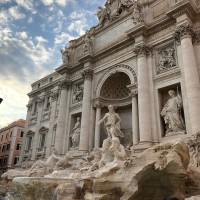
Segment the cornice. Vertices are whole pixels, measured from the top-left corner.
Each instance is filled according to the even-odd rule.
[[[61,66],[55,69],[56,72],[62,75],[62,74],[69,73],[69,65],[62,64]]]
[[[34,90],[27,94],[29,97],[29,98],[36,95],[40,95],[41,93],[47,91],[45,90],[50,90],[57,86],[58,86],[59,82],[60,82],[61,78],[57,79],[57,80],[46,85],[42,86],[39,88]]]
[[[194,22],[196,20],[197,10],[195,7],[194,3],[192,1],[188,0],[183,0],[183,1],[169,8],[169,9],[166,13],[166,14],[169,18],[173,18],[175,19],[183,14],[187,14],[190,19]]]
[[[148,35],[147,32],[149,28],[149,24],[148,26],[147,24],[143,22],[144,23],[141,23],[137,25],[134,27],[133,27],[127,31],[126,32],[126,33],[129,37],[134,38],[142,35],[146,37]]]

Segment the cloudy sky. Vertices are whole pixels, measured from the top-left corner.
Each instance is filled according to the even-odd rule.
[[[4,99],[0,106],[0,128],[20,118],[26,118],[26,105],[28,101],[27,93],[31,91],[31,84],[46,75],[53,72],[61,63],[60,49],[68,45],[68,41],[84,34],[86,30],[93,26],[96,26],[98,22],[97,18],[94,14],[98,11],[98,6],[103,6],[105,0],[0,0],[0,97]]]

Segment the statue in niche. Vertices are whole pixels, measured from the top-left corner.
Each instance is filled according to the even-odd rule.
[[[158,71],[160,71],[172,68],[172,67],[176,66],[175,53],[175,49],[173,48],[170,48],[166,49],[160,52],[159,55],[160,56],[159,61]]]
[[[61,49],[62,59],[63,63],[67,65],[69,64],[69,50],[66,46],[64,49]]]
[[[135,24],[139,24],[139,23],[143,22],[143,20],[141,12],[138,6],[135,6],[132,14],[133,23]]]
[[[89,36],[90,35],[86,34],[83,45],[83,53],[91,53],[92,51],[92,41]]]
[[[76,85],[74,90],[73,93],[73,103],[75,103],[79,102],[83,100],[83,86],[81,85]]]
[[[105,116],[99,121],[98,125],[100,125],[103,121],[104,123],[104,125],[109,139],[112,139],[116,137],[124,137],[124,135],[120,129],[121,118],[119,116],[115,111],[114,108],[114,106],[110,105],[108,107],[109,112],[105,114]]]
[[[108,4],[106,1],[105,8],[103,8],[100,6],[97,8],[100,9],[96,12],[98,13],[96,14],[99,20],[99,25],[102,25],[104,21],[108,19],[109,21],[110,19],[110,15],[111,11],[108,6]]]
[[[69,149],[78,149],[79,145],[80,137],[81,121],[80,117],[77,117],[77,121],[73,129],[72,130],[70,137],[71,137],[72,147]]]
[[[161,115],[164,119],[164,121],[166,125],[166,135],[171,132],[178,132],[185,131],[185,127],[183,119],[181,115],[182,101],[182,100],[181,96],[177,93],[177,96],[175,96],[175,91],[173,90],[169,90],[168,93],[170,97],[170,98],[164,106],[161,112]]]

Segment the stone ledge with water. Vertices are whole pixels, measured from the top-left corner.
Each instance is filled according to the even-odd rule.
[[[200,159],[198,148],[200,144],[200,132],[188,138],[163,142],[136,155],[132,149],[128,150],[121,145],[117,137],[104,140],[102,148],[94,150],[90,155],[83,156],[83,161],[74,165],[69,163],[74,163],[73,158],[66,154],[63,158],[56,155],[55,148],[47,161],[38,161],[29,170],[10,170],[2,175],[3,180],[2,184],[8,189],[7,193],[4,199],[9,200],[22,200],[26,199],[33,200],[37,199],[44,200],[103,200],[163,200],[168,197],[170,198],[175,197],[180,200],[197,198],[200,193]]]

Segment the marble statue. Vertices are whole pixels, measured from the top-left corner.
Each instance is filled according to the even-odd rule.
[[[69,48],[65,47],[64,49],[61,49],[62,59],[63,63],[67,65],[69,64]]]
[[[102,25],[105,20],[110,19],[110,14],[111,12],[109,8],[108,7],[108,3],[106,3],[105,6],[105,8],[103,8],[100,6],[97,8],[100,9],[96,12],[98,13],[96,14],[99,20],[99,25]]]
[[[104,123],[105,128],[107,132],[107,134],[109,139],[112,139],[116,137],[124,137],[124,135],[120,129],[121,118],[119,116],[115,111],[114,108],[114,106],[110,105],[108,107],[109,112],[105,114],[105,115],[98,123],[99,126],[103,121]]]
[[[171,132],[177,132],[184,131],[185,129],[184,121],[183,120],[181,114],[182,103],[182,99],[180,95],[175,96],[175,91],[173,90],[169,90],[168,93],[170,97],[170,98],[164,106],[161,112],[161,115],[164,119],[164,121],[166,125],[166,134],[170,133]]]
[[[30,171],[36,170],[40,168],[51,167],[49,168],[54,168],[54,167],[59,159],[58,154],[58,153],[55,148],[52,148],[51,154],[47,159],[46,161],[40,160],[39,160],[31,166]]]
[[[69,149],[78,149],[79,145],[80,137],[81,120],[80,117],[77,117],[77,121],[73,129],[72,130],[71,135],[70,135],[72,143],[72,147]]]
[[[133,12],[132,16],[133,22],[134,24],[138,24],[142,22],[143,20],[141,13],[137,5],[136,8],[135,6]]]
[[[73,92],[73,103],[75,103],[79,102],[83,100],[83,86],[81,85],[76,85],[76,86]]]
[[[83,53],[91,53],[92,51],[92,41],[90,37],[89,38],[88,34],[86,34],[83,45]]]
[[[66,167],[71,167],[71,164],[69,164],[70,156],[67,152],[63,157],[59,157],[58,160],[55,165],[53,169],[54,170],[62,170],[68,168]]]
[[[112,141],[110,139],[106,139],[103,141],[102,150],[102,154],[101,159],[99,163],[99,168],[103,167],[104,166],[108,163],[113,161],[114,157],[114,155],[110,149],[111,145],[112,145]]]
[[[117,137],[116,137],[112,139],[112,144],[110,148],[110,151],[113,152],[114,156],[114,162],[123,161],[125,160],[126,156],[126,152],[124,146],[120,144],[119,138]]]

